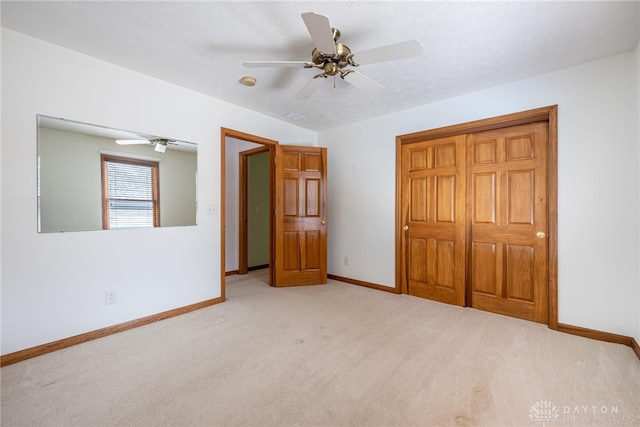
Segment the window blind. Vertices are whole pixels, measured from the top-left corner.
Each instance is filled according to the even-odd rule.
[[[153,227],[159,225],[158,181],[158,166],[156,162],[141,161],[103,156],[103,190],[104,196],[103,223],[107,229],[142,227]]]

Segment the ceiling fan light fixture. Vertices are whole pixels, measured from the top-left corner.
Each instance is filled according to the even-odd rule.
[[[243,76],[240,80],[241,84],[242,84],[249,87],[255,86],[257,81],[256,82],[256,78],[252,76]]]
[[[159,139],[161,140],[157,140],[156,143],[154,150],[157,152],[161,153],[165,153],[167,148],[167,140]]]

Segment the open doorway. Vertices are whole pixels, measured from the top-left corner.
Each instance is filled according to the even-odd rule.
[[[246,194],[246,189],[240,190],[240,175],[241,153],[250,150],[267,150],[269,159],[269,165],[273,165],[275,154],[276,141],[234,130],[221,127],[221,206],[220,210],[221,228],[221,298],[226,299],[226,276],[240,272],[241,243],[240,229],[239,225],[241,198],[247,207],[246,201],[241,193]],[[273,284],[273,227],[269,226],[268,248],[269,282]],[[269,205],[266,214],[273,211],[274,172],[272,167],[269,167]],[[244,269],[248,269],[247,260],[243,259]]]
[[[269,148],[265,146],[256,147],[239,153],[239,184],[238,191],[239,195],[238,230],[239,239],[238,246],[238,273],[242,275],[248,273],[248,271],[268,268],[270,264],[270,256],[273,203],[270,178],[272,161]]]

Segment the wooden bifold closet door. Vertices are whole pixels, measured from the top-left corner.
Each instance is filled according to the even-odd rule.
[[[464,135],[427,141],[404,146],[402,154],[403,176],[402,200],[408,202],[405,211],[405,222],[403,227],[405,232],[406,270],[407,289],[409,294],[452,304],[464,305],[465,267],[466,248],[465,237],[465,159],[466,149]]]
[[[467,306],[542,323],[548,323],[547,162],[548,123],[540,122],[487,131],[434,139],[403,145],[401,155],[401,210],[404,222],[402,239],[404,267],[402,282],[406,293],[443,302]]]
[[[546,173],[547,123],[539,123],[473,134],[467,137],[467,180],[467,220],[470,226],[469,251],[468,290],[472,307],[543,323],[548,322],[547,219]]]

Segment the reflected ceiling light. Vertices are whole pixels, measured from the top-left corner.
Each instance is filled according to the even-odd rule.
[[[166,151],[167,147],[167,142],[169,142],[165,139],[157,139],[159,140],[155,140],[156,144],[155,149],[156,152],[163,153]]]

